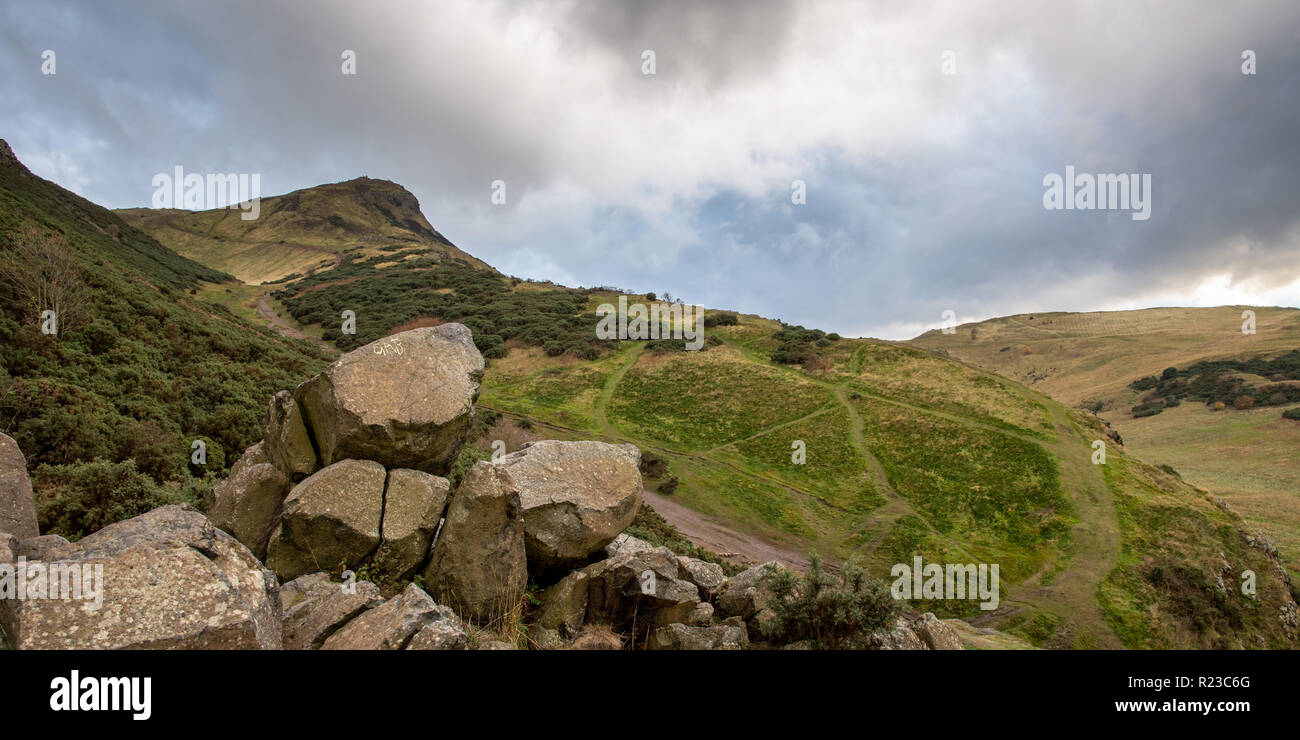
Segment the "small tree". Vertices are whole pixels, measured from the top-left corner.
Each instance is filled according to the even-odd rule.
[[[89,306],[90,295],[83,280],[81,268],[72,254],[63,236],[30,228],[15,239],[0,254],[0,280],[12,293],[16,301],[40,320],[45,310],[54,312],[56,333],[61,333],[79,326],[85,322]]]
[[[764,576],[765,585],[772,595],[770,606],[776,617],[771,624],[771,637],[783,643],[810,640],[820,649],[864,648],[871,634],[889,625],[897,611],[897,603],[885,582],[869,578],[865,569],[855,559],[846,562],[839,578],[826,572],[820,556],[814,553],[810,557],[809,572],[801,575],[786,569],[773,569]]]

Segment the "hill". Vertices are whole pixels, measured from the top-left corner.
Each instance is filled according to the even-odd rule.
[[[1185,480],[1221,496],[1251,523],[1275,535],[1293,574],[1300,574],[1300,441],[1300,421],[1283,418],[1283,413],[1300,405],[1300,373],[1291,359],[1300,347],[1300,311],[1294,308],[1226,306],[1215,308],[1165,308],[1112,312],[1017,315],[964,325],[951,334],[931,330],[911,341],[914,345],[942,352],[1032,386],[1069,406],[1093,409],[1119,432],[1128,450],[1142,459],[1170,467]],[[1255,334],[1242,333],[1243,311],[1255,312]],[[1251,395],[1250,408],[1236,409],[1232,402],[1243,395]],[[1227,401],[1216,411],[1215,401]]]
[[[32,469],[43,530],[75,537],[168,501],[202,502],[210,487],[244,448],[259,438],[268,395],[302,374],[323,366],[324,360],[311,344],[286,340],[197,298],[200,288],[236,285],[230,276],[180,256],[109,211],[29,172],[0,140],[0,370],[0,429],[17,440]],[[72,293],[59,318],[55,337],[42,333],[41,305],[24,288],[33,281],[51,283],[50,268]],[[206,444],[206,463],[191,464],[194,441]]]
[[[502,276],[467,259],[430,256],[418,245],[371,252],[364,232],[339,239],[337,259],[309,275],[282,277],[269,300],[288,327],[346,350],[402,329],[454,320],[468,325],[487,359],[476,435],[452,468],[453,479],[478,459],[540,437],[634,442],[642,451],[648,501],[668,512],[683,511],[721,543],[760,544],[779,556],[817,552],[838,563],[856,556],[881,578],[897,563],[995,563],[1002,570],[998,609],[983,611],[976,600],[925,600],[914,606],[1001,630],[1041,647],[1295,647],[1294,598],[1271,546],[1205,493],[1109,444],[1107,465],[1092,465],[1092,441],[1105,436],[1096,419],[1014,381],[922,349],[897,343],[845,338],[756,316],[707,311],[703,349],[685,352],[681,340],[600,340],[594,331],[601,304],[617,303],[617,291],[567,288]],[[75,365],[95,372],[59,375],[77,393],[110,394],[94,385],[99,375],[125,385],[132,367],[160,398],[133,408],[120,390],[113,413],[190,403],[194,418],[211,422],[220,409],[240,440],[234,406],[260,416],[272,391],[288,387],[321,361],[310,343],[281,339],[235,314],[248,311],[244,299],[271,286],[197,285],[163,294],[156,277],[94,262],[95,254],[113,247],[71,215],[59,214],[58,224],[87,256],[86,273],[136,303],[116,309],[132,343],[124,356],[115,347],[87,347],[71,332],[46,352],[82,352]],[[690,549],[674,527],[645,506],[630,533]],[[1258,594],[1246,595],[1235,585],[1245,570],[1258,574]],[[313,243],[314,234],[295,235],[286,220],[279,236],[287,244]],[[356,316],[356,333],[342,331],[343,311]],[[31,419],[59,418],[60,408],[45,406]],[[628,296],[631,303],[665,305],[651,296]],[[197,427],[180,413],[177,435]],[[130,237],[144,246],[156,243],[134,228]],[[363,212],[356,223],[389,221]],[[185,389],[175,396],[162,394],[173,383]]]
[[[180,254],[233,275],[243,282],[254,285],[307,275],[338,264],[345,251],[358,256],[387,256],[391,259],[403,259],[417,253],[429,259],[458,260],[489,272],[492,268],[455,247],[429,224],[411,193],[395,183],[364,177],[261,199],[259,218],[244,221],[239,209],[216,209],[196,212],[174,209],[123,209],[116,212],[122,219],[166,244]]]

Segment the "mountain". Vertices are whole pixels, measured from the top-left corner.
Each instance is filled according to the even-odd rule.
[[[1213,308],[1162,308],[1113,312],[1024,314],[963,325],[949,335],[935,329],[912,340],[913,345],[938,351],[1032,386],[1069,406],[1093,409],[1120,433],[1127,449],[1140,458],[1173,468],[1183,479],[1223,497],[1251,523],[1275,535],[1293,575],[1300,575],[1300,421],[1282,415],[1300,404],[1300,309],[1272,307],[1225,306]],[[1254,313],[1254,333],[1242,333],[1245,311]],[[1250,408],[1236,408],[1235,401],[1249,395]]]
[[[229,275],[176,254],[117,215],[29,172],[0,140],[0,386],[0,429],[16,439],[33,471],[42,529],[75,537],[169,501],[202,502],[212,484],[247,446],[259,439],[268,396],[298,376],[322,367],[326,361],[310,343],[287,340],[196,297],[201,288],[237,285]],[[59,281],[66,292],[54,337],[41,332],[43,303],[33,300],[29,286]],[[192,464],[195,441],[203,442],[206,457],[202,464]]]
[[[261,199],[259,217],[245,221],[240,209],[216,209],[196,212],[174,209],[123,209],[116,212],[122,219],[168,245],[178,253],[228,273],[249,284],[274,282],[336,265],[346,249],[354,248],[353,254],[368,256],[390,254],[399,250],[417,251],[436,259],[460,260],[479,269],[492,270],[489,266],[455,247],[432,227],[421,212],[416,198],[400,185],[387,181],[364,177]]]
[[[708,549],[733,562],[778,559],[798,565],[813,551],[838,564],[855,557],[881,579],[897,564],[998,564],[1001,578],[997,609],[982,610],[978,600],[922,599],[912,606],[1004,631],[1043,647],[1296,647],[1294,597],[1272,544],[1202,490],[1142,461],[1109,439],[1100,420],[1013,380],[936,353],[899,343],[847,338],[756,316],[712,310],[675,319],[677,327],[705,330],[701,349],[687,352],[681,339],[611,341],[595,333],[606,303],[668,307],[653,296],[568,288],[501,275],[468,258],[428,253],[427,243],[371,249],[384,236],[359,230],[331,245],[338,257],[311,274],[285,275],[274,286],[198,281],[163,294],[157,278],[97,256],[115,248],[112,239],[61,211],[55,221],[85,258],[86,278],[106,282],[130,304],[114,314],[130,344],[103,347],[71,331],[57,342],[26,339],[44,352],[77,352],[74,364],[94,372],[54,370],[68,391],[109,397],[98,376],[126,388],[108,401],[115,413],[169,413],[171,403],[195,408],[172,419],[178,439],[229,413],[234,439],[219,441],[224,450],[238,446],[246,416],[260,417],[272,392],[289,387],[324,363],[314,344],[277,337],[266,320],[347,350],[403,329],[454,321],[467,325],[486,359],[475,437],[453,465],[453,480],[475,460],[543,438],[631,442],[641,449],[648,504],[629,532],[647,540]],[[276,238],[247,243],[246,264],[260,262],[254,244],[322,244],[320,214],[302,234],[285,217]],[[350,224],[391,224],[373,198],[338,204]],[[195,232],[159,230],[160,243],[183,251]],[[159,243],[119,219],[118,230],[143,247]],[[1257,574],[1257,593],[1249,595],[1236,586],[1245,570]],[[5,327],[19,332],[27,319],[6,304]],[[36,476],[41,488],[76,489],[67,479]],[[49,182],[23,180],[19,192],[58,191]],[[26,422],[60,418],[60,407],[42,406]],[[1106,465],[1092,464],[1096,439],[1106,445]],[[269,299],[272,316],[249,308],[248,300]],[[215,266],[221,251],[186,252]],[[47,456],[34,433],[18,441]],[[319,202],[310,189],[298,192],[299,202]],[[79,449],[76,464],[85,464],[95,450]],[[353,312],[356,332],[344,325],[344,311]],[[177,271],[195,263],[173,255]]]

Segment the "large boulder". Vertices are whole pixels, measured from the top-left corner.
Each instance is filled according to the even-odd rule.
[[[28,474],[25,459],[15,440],[0,432],[0,532],[6,532],[21,540],[39,536],[39,531],[31,484]]]
[[[737,618],[727,623],[715,626],[689,626],[682,624],[670,624],[655,629],[651,634],[648,646],[650,650],[741,650],[747,648],[749,644],[746,628]]]
[[[408,579],[424,563],[428,556],[432,538],[446,506],[450,484],[447,479],[410,469],[389,470],[384,500],[382,540],[376,559],[376,564],[380,571],[398,580]]]
[[[325,640],[322,650],[395,650],[408,648],[415,637],[431,624],[442,623],[442,629],[449,633],[464,632],[459,620],[451,610],[434,602],[427,594],[412,582],[399,594],[381,605],[367,611],[354,619]],[[435,635],[426,635],[421,641],[426,649],[433,646]],[[443,639],[444,647],[450,647],[449,641]]]
[[[299,578],[281,587],[282,627],[284,648],[291,650],[317,648],[340,628],[366,611],[383,603],[378,587],[371,582],[340,583],[331,581],[326,573],[313,573]]]
[[[242,544],[217,528],[199,512],[187,506],[170,505],[109,526],[51,553],[59,562],[28,563],[28,599],[0,598],[0,622],[13,648],[24,649],[280,649],[282,642],[277,579]],[[84,586],[79,598],[61,599],[33,597],[32,584],[43,579],[48,584],[55,570]]]
[[[296,389],[294,396],[304,411],[322,466],[347,458],[374,460],[389,468],[410,468],[445,475],[464,441],[473,417],[484,362],[467,327],[453,323],[416,329],[388,336],[348,353]]]
[[[267,460],[264,441],[247,449],[231,468],[227,477],[214,486],[210,518],[215,525],[229,533],[246,546],[260,559],[265,559],[268,541],[279,519],[280,509],[290,489],[290,480],[281,469]]]
[[[496,464],[508,471],[518,486],[524,515],[527,552],[530,567],[541,571],[569,568],[586,563],[591,555],[612,542],[633,521],[641,499],[642,481],[639,469],[640,453],[634,445],[616,445],[593,441],[547,441],[536,442],[500,459]]]
[[[620,628],[636,623],[638,628],[687,621],[700,599],[698,588],[692,583],[680,577],[680,568],[675,555],[666,548],[660,547],[652,550],[623,555],[589,565],[583,571],[589,582],[587,612],[587,621],[598,621]]]
[[[299,481],[315,472],[319,468],[316,452],[306,426],[300,407],[289,391],[280,391],[271,398],[263,423],[263,431],[266,455],[272,463],[293,481]]]
[[[379,545],[386,471],[380,463],[364,460],[342,460],[322,469],[295,486],[285,500],[280,525],[272,535],[267,554],[267,564],[283,580],[290,580],[307,573],[332,570],[342,563],[355,566],[372,554]]]
[[[479,622],[490,621],[513,609],[521,601],[527,582],[527,567],[524,543],[524,530],[518,490],[507,470],[481,460],[468,470],[450,501],[444,525],[424,574],[424,582],[439,602],[450,606],[466,618]]]

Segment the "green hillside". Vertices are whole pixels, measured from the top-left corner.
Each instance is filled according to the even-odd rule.
[[[174,209],[124,209],[116,212],[122,219],[161,241],[180,254],[232,274],[245,283],[260,284],[305,275],[336,265],[346,249],[369,256],[388,256],[391,262],[417,253],[429,259],[458,261],[489,271],[491,267],[456,248],[426,221],[414,196],[396,183],[364,177],[261,199],[259,218],[244,220],[240,209],[218,209],[196,212]]]
[[[19,306],[7,306],[3,330],[22,340],[5,347],[5,409],[16,420],[8,427],[34,462],[64,465],[36,473],[50,516],[102,511],[139,486],[105,485],[102,502],[67,502],[85,479],[112,476],[86,460],[132,460],[173,485],[142,489],[142,498],[202,493],[185,464],[189,435],[207,435],[226,458],[252,438],[270,392],[293,385],[325,362],[311,343],[283,339],[247,321],[246,297],[265,291],[291,328],[345,350],[404,328],[456,320],[470,326],[488,361],[480,402],[479,435],[463,452],[458,469],[503,441],[508,451],[536,438],[594,438],[635,443],[644,453],[647,501],[765,553],[819,553],[835,564],[856,556],[883,579],[895,563],[997,563],[1001,570],[1000,606],[987,613],[974,601],[927,601],[914,606],[1001,630],[1041,647],[1296,647],[1296,636],[1281,618],[1296,609],[1285,571],[1266,540],[1203,491],[1145,463],[1108,441],[1106,465],[1093,465],[1093,442],[1106,436],[1096,419],[1008,378],[908,344],[845,338],[756,316],[709,311],[701,351],[684,352],[680,341],[606,341],[595,338],[596,308],[619,298],[611,291],[567,288],[502,276],[465,255],[430,254],[423,244],[390,243],[372,250],[363,225],[338,240],[336,258],[309,275],[283,277],[275,286],[197,286],[220,277],[166,252],[122,221],[115,236],[53,200],[36,213],[17,196],[5,195],[13,205],[6,238],[37,221],[66,235],[97,295],[92,321],[55,341],[38,334]],[[141,250],[172,262],[171,272],[157,274],[105,258],[124,234]],[[5,170],[6,193],[40,193],[72,203],[80,200],[24,172]],[[341,204],[345,224],[391,223],[372,199]],[[301,236],[286,217],[271,243],[302,244],[319,239],[319,218]],[[199,259],[219,263],[223,251],[186,249],[188,236],[157,230]],[[126,443],[135,428],[157,429],[156,448]],[[1247,569],[1257,574],[1258,593],[1248,596],[1235,586]],[[632,530],[649,535],[664,522],[646,515]],[[61,400],[43,404],[32,385],[54,389]],[[340,330],[344,310],[356,315],[356,334]],[[299,191],[300,202],[318,202],[310,191]]]
[[[294,317],[345,349],[415,322],[459,321],[470,325],[490,358],[479,405],[504,415],[469,454],[488,455],[494,439],[513,447],[527,438],[596,438],[634,443],[664,465],[647,478],[647,487],[706,518],[787,552],[817,551],[837,563],[858,555],[879,575],[919,554],[928,562],[999,563],[1003,604],[991,615],[972,602],[929,602],[924,608],[1014,633],[1038,645],[1054,647],[1292,646],[1276,613],[1292,596],[1266,551],[1243,547],[1245,526],[1230,513],[1208,503],[1205,493],[1166,475],[1148,480],[1149,469],[1110,443],[1108,466],[1092,465],[1093,440],[1105,437],[1090,417],[998,375],[904,344],[843,338],[754,316],[739,316],[711,327],[704,350],[684,353],[677,342],[596,342],[596,306],[618,301],[609,291],[564,289],[474,272],[454,264],[378,264],[365,258],[286,284],[274,294]],[[1158,582],[1150,560],[1165,554],[1146,545],[1164,536],[1165,520],[1145,516],[1147,506],[1178,511],[1189,572],[1201,572],[1207,553],[1225,552],[1234,569],[1253,569],[1267,585],[1255,598],[1219,591],[1212,576],[1189,585]],[[337,318],[344,309],[357,312],[358,334],[339,335]],[[1190,603],[1206,614],[1189,623],[1171,616]],[[1134,612],[1150,618],[1146,630],[1131,627]],[[791,461],[797,441],[807,453],[802,465]]]
[[[308,344],[287,341],[192,296],[204,284],[232,280],[229,276],[178,255],[112,213],[28,172],[0,141],[0,255],[12,270],[32,268],[18,252],[25,239],[51,244],[77,284],[82,303],[62,319],[58,338],[40,333],[39,308],[24,300],[9,274],[0,280],[0,429],[16,439],[32,470],[44,531],[76,536],[170,500],[198,501],[240,452],[261,437],[260,423],[269,395],[324,365],[324,358]],[[199,438],[206,443],[207,465],[191,465],[191,444]]]
[[[1300,579],[1300,417],[1300,322],[1300,309],[1273,307],[1224,306],[1212,308],[1164,308],[1111,312],[1016,315],[961,326],[951,335],[932,330],[911,341],[913,345],[943,353],[1030,385],[1067,405],[1095,411],[1120,434],[1128,451],[1144,460],[1171,468],[1184,480],[1222,497],[1251,524],[1275,536],[1293,576]],[[1255,333],[1243,333],[1243,311],[1255,313]]]

